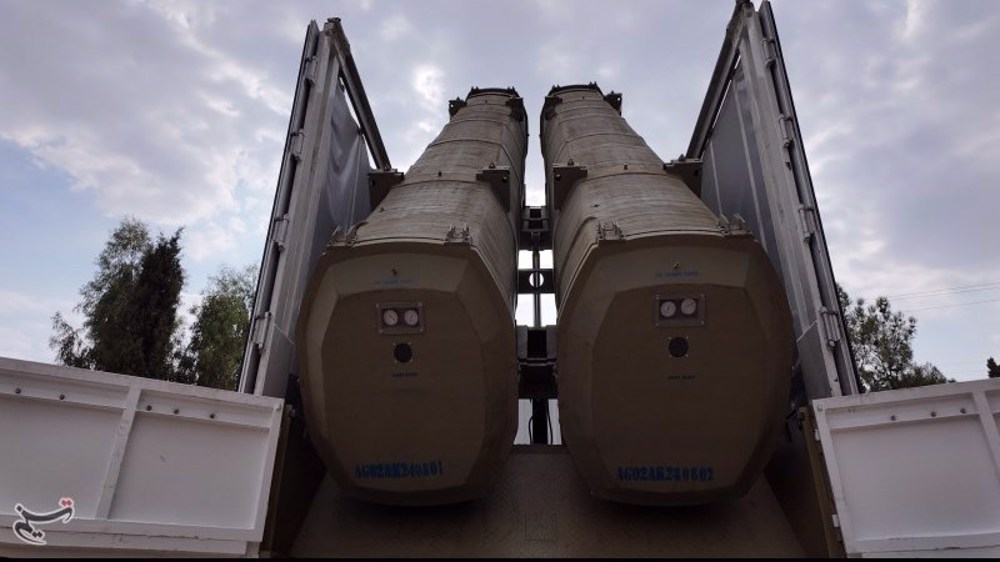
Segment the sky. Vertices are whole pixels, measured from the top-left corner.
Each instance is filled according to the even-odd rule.
[[[526,180],[530,204],[542,204],[544,177],[536,127],[542,102],[551,85],[596,81],[606,91],[624,92],[623,115],[665,161],[685,152],[733,9],[733,1],[617,1],[522,0],[502,3],[368,0],[352,2],[0,0],[0,303],[0,356],[50,362],[51,315],[60,310],[79,326],[79,288],[94,276],[96,257],[121,217],[132,215],[167,234],[183,226],[184,309],[192,305],[220,266],[257,264],[262,254],[306,28],[310,20],[340,16],[393,165],[404,171],[447,122],[447,99],[466,95],[470,87],[515,86],[524,99],[531,130]],[[985,377],[987,356],[1000,357],[1000,60],[1000,4],[989,0],[776,2],[773,7],[836,278],[853,297],[889,296],[894,307],[918,318],[915,359],[934,363],[948,376],[962,381]],[[530,302],[517,315],[527,323]]]

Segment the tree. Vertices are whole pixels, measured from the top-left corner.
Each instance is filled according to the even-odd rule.
[[[239,369],[245,348],[256,283],[257,270],[253,265],[237,270],[223,266],[218,275],[211,277],[208,289],[202,293],[202,303],[190,310],[196,317],[187,351],[178,361],[188,380],[193,379],[201,386],[235,390],[238,382]]]
[[[929,363],[918,365],[913,363],[912,340],[916,333],[917,321],[912,317],[906,317],[900,312],[893,311],[889,300],[885,297],[878,297],[873,304],[866,304],[864,299],[851,300],[848,294],[838,285],[838,295],[844,316],[846,330],[851,341],[854,357],[862,384],[869,391],[895,389],[948,382],[939,369]]]
[[[67,365],[170,380],[172,373],[170,362],[172,336],[177,327],[176,309],[184,279],[179,260],[181,230],[168,239],[161,234],[155,245],[150,237],[148,227],[139,220],[129,217],[123,220],[112,234],[96,262],[98,269],[93,279],[81,288],[82,302],[75,308],[85,316],[82,330],[74,329],[58,311],[53,318],[54,335],[50,338],[50,346],[56,350],[56,361]]]
[[[137,349],[138,371],[147,377],[163,380],[174,380],[174,371],[172,363],[174,335],[180,326],[177,317],[177,310],[184,281],[184,275],[179,258],[181,229],[169,238],[160,235],[158,242],[143,258],[139,275],[132,295],[127,304],[126,320]]]
[[[1000,378],[1000,368],[992,356],[987,361],[987,366],[988,374],[987,372],[989,378]]]

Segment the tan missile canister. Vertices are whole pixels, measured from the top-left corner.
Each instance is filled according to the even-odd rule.
[[[789,396],[793,347],[790,312],[781,282],[763,249],[744,228],[717,218],[679,178],[667,172],[663,163],[620,116],[620,96],[604,93],[594,84],[553,89],[546,99],[541,121],[549,203],[554,215],[553,247],[558,307],[558,380],[560,419],[564,439],[577,466],[595,496],[623,502],[664,505],[706,503],[741,495],[753,484],[771,454]]]
[[[514,317],[517,248],[514,227],[522,202],[527,130],[522,101],[513,89],[473,89],[466,99],[451,102],[449,123],[405,175],[387,171],[372,173],[372,212],[364,222],[336,233],[314,270],[302,303],[297,332],[299,372],[308,429],[326,467],[345,493],[364,500],[389,504],[431,505],[460,502],[484,496],[497,478],[512,444],[517,424],[517,366]]]

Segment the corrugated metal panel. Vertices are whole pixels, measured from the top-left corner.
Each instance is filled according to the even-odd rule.
[[[134,377],[0,358],[0,463],[0,556],[29,555],[97,556],[109,553],[254,554],[261,540],[280,426],[282,400]],[[43,532],[44,550],[24,542],[14,532],[15,523],[22,520],[15,505],[37,514],[59,509],[63,497],[73,499],[74,512],[69,522],[35,523],[35,530]]]
[[[879,556],[1000,556],[1000,380],[992,379],[817,400],[813,404],[840,527],[848,555]]]
[[[758,13],[750,2],[738,3],[686,156],[703,160],[701,197],[715,213],[731,216],[739,213],[765,248],[776,268],[780,269],[794,318],[798,355],[806,395],[798,400],[858,393],[855,369],[841,318],[832,268],[770,6],[766,0]]]

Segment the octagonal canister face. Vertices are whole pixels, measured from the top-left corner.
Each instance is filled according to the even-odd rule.
[[[475,253],[467,248],[426,245],[426,252],[417,252],[418,244],[400,252],[398,245],[380,244],[378,249],[323,256],[300,312],[301,381],[309,431],[327,468],[346,493],[361,499],[390,504],[438,504],[465,501],[486,495],[510,449],[516,427],[516,365],[513,323],[509,321],[507,307]],[[386,325],[384,311],[398,310],[395,327]],[[420,317],[412,326],[406,323],[407,314]]]
[[[662,504],[705,503],[727,499],[745,493],[762,470],[773,447],[788,394],[791,369],[790,317],[777,278],[759,247],[753,242],[718,237],[676,236],[605,245],[590,254],[585,274],[579,276],[578,292],[568,298],[559,326],[560,414],[564,437],[579,470],[596,496],[629,503]],[[662,302],[696,304],[689,315]],[[661,309],[674,315],[665,319]]]

